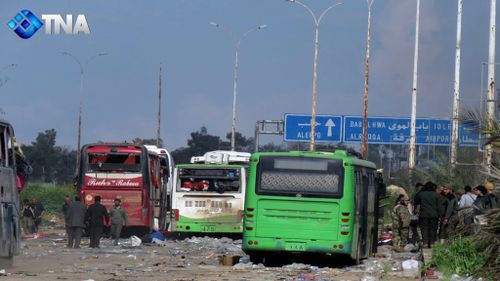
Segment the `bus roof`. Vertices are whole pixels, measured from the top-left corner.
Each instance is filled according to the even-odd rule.
[[[154,154],[161,155],[168,155],[169,153],[167,149],[165,148],[159,148],[155,145],[144,145],[148,151]]]
[[[176,167],[179,168],[212,168],[217,169],[215,168],[223,169],[245,168],[245,166],[244,165],[234,164],[210,164],[196,163],[193,163],[189,164],[177,164]]]
[[[243,163],[249,163],[251,154],[246,152],[228,151],[220,150],[212,151],[206,153],[202,156],[192,156],[190,162],[193,163],[217,164]]]
[[[364,166],[376,169],[376,165],[372,162],[364,160],[358,158],[354,155],[350,155],[347,151],[343,150],[337,150],[333,152],[325,152],[313,151],[315,152],[307,151],[300,151],[278,152],[259,152],[252,154],[252,159],[256,159],[262,156],[272,155],[279,156],[292,156],[313,157],[328,158],[332,158],[343,159],[344,161],[354,165]]]
[[[143,149],[146,149],[141,145],[137,145],[129,143],[97,143],[93,144],[88,144],[83,147],[83,151],[84,150],[89,153],[106,153],[111,152],[132,153],[139,153],[143,152]]]

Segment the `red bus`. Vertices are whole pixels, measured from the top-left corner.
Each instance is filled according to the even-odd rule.
[[[115,198],[120,198],[128,216],[129,221],[127,233],[140,235],[148,232],[155,227],[155,209],[160,201],[161,187],[156,161],[148,156],[148,151],[145,146],[125,143],[86,144],[81,151],[81,162],[77,182],[77,191],[87,206],[93,203],[96,195],[101,196],[101,203],[108,209],[113,206]]]

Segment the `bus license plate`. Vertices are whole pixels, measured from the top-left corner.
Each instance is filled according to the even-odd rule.
[[[201,229],[202,232],[215,232],[216,228],[215,226],[211,225],[204,225],[206,226],[202,226]]]
[[[288,242],[285,245],[285,250],[290,251],[305,251],[306,249],[306,243]]]

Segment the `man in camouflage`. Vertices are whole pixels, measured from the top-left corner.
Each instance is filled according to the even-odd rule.
[[[396,204],[392,210],[393,230],[393,249],[399,252],[403,251],[404,246],[408,243],[409,238],[409,234],[411,219],[411,215],[409,211],[407,206],[409,202],[409,198],[405,195],[399,195],[397,199]]]

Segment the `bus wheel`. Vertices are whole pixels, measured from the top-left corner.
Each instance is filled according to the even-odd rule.
[[[250,260],[253,264],[256,264],[263,263],[264,259],[264,258],[261,254],[253,253],[254,254],[249,254]]]

